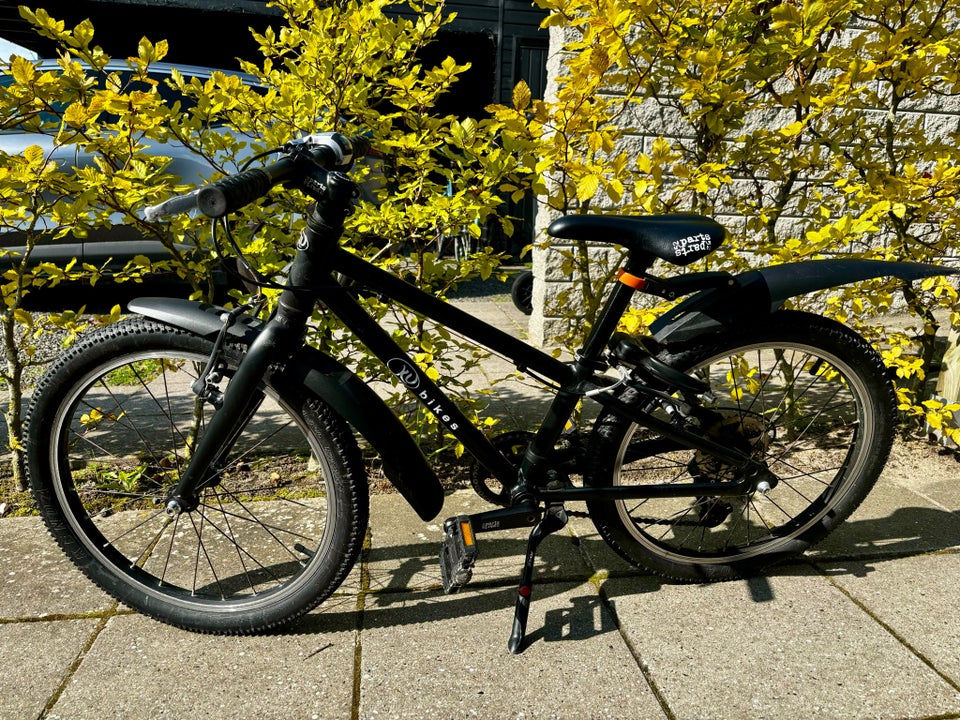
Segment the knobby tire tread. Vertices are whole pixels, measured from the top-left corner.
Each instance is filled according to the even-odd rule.
[[[130,604],[143,614],[181,629],[212,635],[248,635],[268,632],[287,625],[315,608],[333,593],[351,571],[362,549],[369,517],[369,500],[364,462],[355,438],[346,422],[319,398],[304,395],[304,388],[284,386],[281,380],[275,387],[280,397],[293,397],[291,408],[302,408],[299,412],[312,433],[319,433],[320,444],[335,454],[342,472],[336,482],[339,493],[348,495],[338,501],[338,522],[345,522],[347,539],[345,551],[322,561],[327,567],[334,560],[333,574],[324,587],[316,587],[314,597],[283,616],[255,619],[247,618],[214,625],[198,622],[190,617],[200,611],[166,607],[162,612],[145,607],[128,594],[137,592],[110,571],[102,571],[110,582],[97,572],[100,562],[91,555],[69,525],[56,498],[44,448],[53,430],[50,418],[56,409],[59,388],[73,381],[64,372],[84,372],[81,368],[102,364],[105,360],[96,356],[109,354],[112,345],[119,341],[152,349],[158,335],[167,337],[174,345],[179,341],[212,348],[212,343],[182,329],[138,317],[104,327],[79,341],[75,346],[54,361],[35,389],[25,415],[27,433],[28,479],[49,534],[78,569],[99,588],[121,601]],[[230,345],[227,350],[241,356],[246,348],[241,345]]]
[[[864,339],[841,324],[821,316],[803,312],[783,310],[773,314],[766,322],[747,330],[690,341],[683,346],[661,354],[660,359],[677,368],[685,371],[701,360],[766,336],[774,343],[781,327],[787,327],[789,332],[807,332],[810,346],[821,346],[816,337],[821,334],[841,348],[837,353],[868,383],[868,395],[880,401],[872,411],[878,414],[879,430],[868,472],[857,480],[855,492],[844,495],[840,510],[795,538],[789,551],[756,556],[724,565],[702,566],[690,563],[678,570],[679,565],[655,556],[652,551],[631,538],[608,501],[588,502],[589,513],[599,534],[618,555],[631,564],[673,583],[697,583],[727,581],[753,576],[773,565],[795,558],[821,541],[860,506],[881,473],[892,446],[896,421],[896,396],[887,369],[880,356]],[[630,422],[614,413],[601,413],[594,427],[588,451],[585,485],[607,486],[612,472],[610,456],[615,453]],[[627,388],[621,398],[628,403],[639,398],[637,391]]]

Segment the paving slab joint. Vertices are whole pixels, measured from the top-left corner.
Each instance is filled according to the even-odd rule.
[[[593,586],[602,606],[610,616],[618,634],[633,659],[660,707],[665,717],[669,720],[676,720],[676,715],[671,708],[664,694],[652,674],[649,668],[643,660],[639,651],[623,628],[614,604],[603,587],[606,580],[621,573],[611,573],[606,569],[596,567],[576,532],[574,528],[568,526],[567,530],[584,563],[593,572],[588,579],[588,583]]]
[[[659,686],[650,669],[643,659],[638,649],[624,630],[614,604],[603,587],[603,580],[596,582],[591,582],[604,609],[608,612],[619,635],[649,687],[667,720],[677,720],[677,716],[670,706],[664,693]]]
[[[110,618],[119,615],[133,615],[138,614],[133,610],[119,610],[112,608],[107,610],[99,610],[82,613],[54,613],[6,618],[0,618],[0,625],[40,623],[79,620],[86,620],[104,618]]]
[[[357,596],[353,678],[353,686],[351,708],[351,720],[359,720],[360,716],[361,693],[362,687],[362,641],[366,600],[366,596],[370,593],[369,557],[372,546],[372,532],[368,524],[359,560],[360,586]]]
[[[119,603],[115,603],[109,610],[94,614],[94,616],[100,615],[99,621],[67,670],[57,687],[51,695],[37,719],[42,720],[47,717],[57,703],[83,662],[87,654],[93,646],[101,633],[105,628],[110,619],[118,614]]]
[[[935,663],[919,650],[889,624],[883,620],[864,603],[853,595],[820,567],[816,562],[810,561],[811,567],[845,597],[905,648],[909,652],[918,659],[960,695],[960,683],[938,667]]]

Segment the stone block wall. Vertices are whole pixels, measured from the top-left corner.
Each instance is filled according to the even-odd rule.
[[[551,344],[551,339],[562,332],[566,322],[555,309],[559,307],[558,295],[571,287],[569,276],[562,271],[564,245],[555,244],[545,249],[536,244],[546,238],[546,229],[555,217],[541,205],[537,214],[535,244],[533,253],[534,291],[534,310],[530,320],[530,340],[543,346]],[[655,100],[649,100],[633,107],[624,119],[625,126],[636,128],[636,132],[623,138],[621,147],[634,155],[650,151],[653,141],[660,136],[681,140],[692,139],[684,136],[683,125],[677,111]],[[911,107],[909,113],[914,114],[930,136],[947,137],[960,131],[960,97],[937,96]],[[554,97],[557,90],[556,78],[562,74],[562,53],[565,29],[554,27],[550,29],[550,50],[547,68],[546,99]],[[778,235],[785,238],[802,236],[802,228],[808,219],[796,208],[788,209],[777,223]],[[786,126],[791,120],[776,112],[758,113],[748,123],[770,127]],[[591,251],[591,259],[599,263],[617,262],[617,257],[608,246],[599,246]],[[743,226],[744,218],[720,212],[715,218],[735,234]],[[734,177],[724,192],[735,193],[749,181]],[[567,305],[576,300],[574,295],[567,299]],[[597,209],[613,210],[600,204]],[[877,243],[882,243],[884,238],[876,238]]]

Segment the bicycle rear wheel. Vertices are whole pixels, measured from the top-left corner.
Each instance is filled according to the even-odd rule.
[[[712,336],[674,356],[660,358],[709,385],[711,393],[703,395],[703,405],[713,412],[713,420],[700,428],[709,439],[748,454],[765,463],[771,474],[771,488],[735,497],[687,497],[587,503],[598,531],[617,552],[634,564],[668,578],[685,581],[717,581],[753,574],[770,564],[797,555],[829,533],[859,505],[881,472],[892,443],[895,408],[894,394],[878,354],[859,336],[838,323],[806,313],[780,312],[742,332]],[[585,482],[592,486],[734,482],[737,470],[701,452],[684,447],[608,411],[599,417],[593,432]],[[627,389],[624,401],[645,402],[635,390]]]
[[[465,225],[453,238],[454,248],[454,257],[459,263],[467,260],[474,251],[474,239]]]
[[[531,315],[533,310],[533,293],[534,277],[531,270],[522,270],[515,278],[511,287],[511,298],[514,305],[522,312],[526,315]]]
[[[363,460],[347,425],[318,399],[284,385],[276,373],[259,387],[255,412],[217,468],[216,482],[202,491],[198,507],[170,518],[165,511],[166,494],[174,487],[214,409],[190,388],[212,352],[211,341],[140,318],[106,327],[68,352],[51,368],[38,387],[28,413],[28,461],[32,489],[50,533],[85,574],[115,598],[156,619],[190,630],[217,633],[248,633],[266,630],[302,615],[333,593],[348,573],[360,550],[369,512]],[[227,347],[221,387],[231,378],[242,353],[240,347]]]

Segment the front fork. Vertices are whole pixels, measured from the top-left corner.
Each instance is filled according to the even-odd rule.
[[[272,363],[289,352],[288,348],[294,343],[293,334],[299,340],[300,334],[275,317],[266,326],[250,347],[223,394],[217,401],[218,408],[211,417],[195,446],[178,483],[166,498],[166,511],[172,518],[182,512],[194,510],[198,506],[200,490],[217,482],[220,462],[264,398],[259,386]],[[211,363],[217,362],[217,357],[211,357]]]
[[[301,347],[306,326],[311,316],[319,287],[335,282],[323,263],[331,248],[336,246],[343,231],[343,223],[357,194],[356,184],[342,173],[323,171],[316,179],[308,172],[303,188],[316,202],[297,245],[297,252],[289,274],[288,286],[280,295],[275,313],[248,349],[222,397],[216,399],[219,406],[196,445],[179,482],[167,497],[166,510],[172,516],[197,508],[200,490],[218,481],[217,463],[223,459],[251,416],[262,397],[259,386],[272,364],[287,359]],[[215,352],[210,364],[216,361]]]

